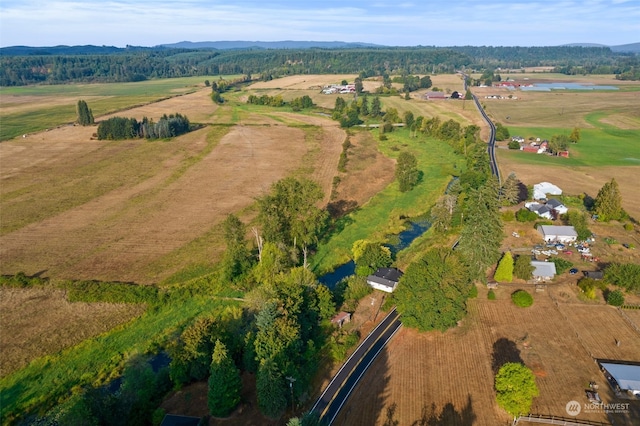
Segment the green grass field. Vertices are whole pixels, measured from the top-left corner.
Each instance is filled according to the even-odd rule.
[[[564,158],[542,155],[528,155],[519,151],[500,151],[500,156],[504,155],[524,163],[545,165],[572,166],[621,166],[640,165],[640,130],[623,130],[607,124],[599,128],[581,129],[581,142],[569,146],[570,158]],[[527,139],[531,137],[539,137],[543,139],[550,139],[553,135],[562,134],[570,135],[571,129],[553,128],[509,127],[510,134],[521,136]],[[596,124],[595,116],[587,116],[587,120],[592,121]]]
[[[10,139],[25,133],[35,132],[76,121],[76,105],[78,100],[83,99],[87,101],[95,117],[179,95],[189,93],[204,85],[204,80],[217,81],[220,77],[198,77],[152,80],[142,82],[120,83],[73,84],[65,85],[43,85],[0,88],[0,141]],[[224,76],[224,80],[232,80],[240,76]],[[29,107],[23,107],[25,98],[29,100]]]

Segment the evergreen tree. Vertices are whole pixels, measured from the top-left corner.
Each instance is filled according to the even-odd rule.
[[[496,178],[492,176],[487,181],[480,189],[474,189],[470,190],[468,198],[465,203],[466,208],[463,227],[460,237],[459,246],[466,263],[469,267],[474,278],[482,280],[486,279],[485,273],[487,268],[498,261],[500,254],[499,248],[503,237],[503,228],[498,206],[498,183]]]
[[[371,110],[370,114],[372,117],[376,117],[380,116],[382,111],[381,108],[381,104],[380,100],[378,96],[375,96],[372,101]]]
[[[535,381],[535,377],[531,370],[522,364],[510,362],[503,365],[495,376],[495,386],[498,405],[504,409],[513,416],[529,413],[532,403],[532,399],[540,394]]]
[[[520,255],[516,257],[513,269],[513,273],[516,277],[527,281],[531,279],[534,268],[531,264],[531,260],[530,256],[526,255]]]
[[[274,419],[280,417],[286,408],[287,400],[287,389],[284,378],[272,360],[268,359],[262,361],[259,367],[256,380],[256,386],[258,405],[261,412],[266,416]]]
[[[222,275],[226,281],[233,281],[244,274],[251,267],[250,253],[247,247],[245,239],[245,226],[236,215],[230,214],[223,223],[224,238],[226,245],[226,249],[222,261]]]
[[[210,369],[210,376],[208,382],[209,389],[208,394],[208,406],[211,415],[217,417],[224,417],[230,414],[240,401],[240,395],[242,386],[240,372],[227,352],[226,346],[219,340],[217,340],[214,347]]]
[[[79,100],[77,104],[77,112],[78,116],[77,121],[79,125],[84,126],[90,125],[94,124],[94,118],[92,112],[89,108],[87,104],[84,100]]]
[[[501,199],[503,204],[510,205],[515,205],[520,201],[519,196],[520,189],[519,186],[519,182],[514,172],[513,172],[508,175],[501,188]]]
[[[598,220],[600,221],[621,220],[624,216],[624,212],[622,208],[622,199],[617,181],[613,177],[610,182],[605,183],[596,196],[594,203],[594,213],[598,215]]]
[[[513,276],[514,267],[514,263],[513,258],[511,252],[507,251],[504,254],[497,267],[496,271],[494,275],[494,280],[500,282],[512,282]]]

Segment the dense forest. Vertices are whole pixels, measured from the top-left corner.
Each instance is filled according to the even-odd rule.
[[[71,82],[115,82],[138,81],[155,78],[239,74],[259,76],[266,79],[295,74],[365,73],[365,75],[447,73],[460,69],[518,68],[528,66],[555,66],[559,72],[570,74],[614,74],[625,79],[637,79],[640,73],[640,56],[627,53],[617,53],[606,47],[504,47],[470,46],[443,48],[431,47],[397,47],[330,49],[239,49],[235,50],[150,48],[138,47],[121,48],[89,46],[65,47],[50,48],[13,47],[0,49],[0,86],[14,86],[43,83],[56,84]]]

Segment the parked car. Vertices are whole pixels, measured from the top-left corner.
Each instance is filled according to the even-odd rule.
[[[572,275],[574,275],[578,273],[580,271],[576,268],[571,268],[573,269],[570,269],[569,273]]]
[[[563,254],[567,255],[571,255],[572,253],[573,252],[568,250],[563,252],[565,253]]]

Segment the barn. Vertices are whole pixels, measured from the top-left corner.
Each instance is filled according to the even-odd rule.
[[[543,225],[538,226],[538,231],[542,236],[545,242],[549,242],[570,243],[576,241],[578,235],[573,226],[565,226]]]

